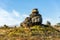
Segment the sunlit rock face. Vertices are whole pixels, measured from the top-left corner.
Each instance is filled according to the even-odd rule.
[[[37,8],[36,8],[34,9],[33,9],[30,15],[28,15],[30,16],[25,18],[25,19],[21,24],[21,26],[29,27],[30,26],[37,25],[41,25],[42,23],[42,17],[40,13],[39,15],[39,12]]]
[[[31,18],[30,17],[26,17],[25,19],[20,25],[24,27],[30,27],[32,24]]]
[[[42,24],[42,17],[39,13],[38,9],[33,9],[31,14],[30,15],[31,20],[33,24],[37,25]]]

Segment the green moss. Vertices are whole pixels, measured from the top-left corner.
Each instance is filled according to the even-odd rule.
[[[3,36],[1,38],[3,38],[6,37],[10,39],[17,39],[17,38],[15,38],[15,37],[17,37],[21,39],[22,38],[22,39],[25,39],[25,38],[28,39],[28,40],[31,39],[32,40],[32,39],[35,39],[34,37],[36,37],[36,39],[42,39],[42,40],[45,39],[46,40],[54,39],[54,38],[60,38],[60,32],[53,28],[53,27],[49,26],[48,27],[44,27],[39,25],[36,25],[29,28],[26,27],[24,28],[23,27],[13,28],[12,29],[8,29],[6,30],[6,29],[1,29],[1,30],[5,30],[6,32],[4,32],[4,34],[5,36],[4,37]],[[31,38],[32,37],[32,39]],[[14,37],[14,38],[13,38]]]

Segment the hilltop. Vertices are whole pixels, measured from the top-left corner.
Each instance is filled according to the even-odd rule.
[[[42,20],[43,22],[42,17],[43,16],[39,13],[38,9],[34,8],[36,9],[33,9],[29,17],[26,17],[24,21],[21,23],[19,27],[14,26],[16,27],[10,27],[6,25],[5,25],[2,27],[0,27],[0,40],[60,40],[60,31],[56,29],[52,26],[51,27],[51,23],[48,21],[47,20],[47,24],[42,24]]]
[[[60,38],[60,31],[59,31],[55,29],[51,26],[46,27],[38,25],[34,25],[36,26],[33,26],[29,28],[25,27],[24,29],[24,27],[20,27],[10,28],[4,28],[0,29],[0,40],[6,40],[4,39],[9,40],[7,39],[12,40],[59,40]]]

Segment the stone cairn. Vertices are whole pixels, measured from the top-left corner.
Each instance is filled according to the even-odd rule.
[[[39,15],[39,12],[37,8],[35,8],[34,10],[33,8],[31,15],[30,13],[29,17],[26,17],[24,21],[19,25],[23,27],[28,27],[36,25],[41,25],[42,23],[42,17],[40,13]]]

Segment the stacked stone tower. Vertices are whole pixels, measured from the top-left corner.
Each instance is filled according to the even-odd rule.
[[[32,24],[36,25],[40,25],[42,22],[42,17],[39,13],[38,9],[33,9],[31,14],[30,15],[30,19],[31,17]]]
[[[41,25],[42,23],[42,17],[40,13],[39,15],[39,12],[37,8],[35,8],[35,10],[34,8],[29,16],[31,17],[26,17],[26,18],[21,24],[21,26],[26,27],[32,26],[35,25]]]

